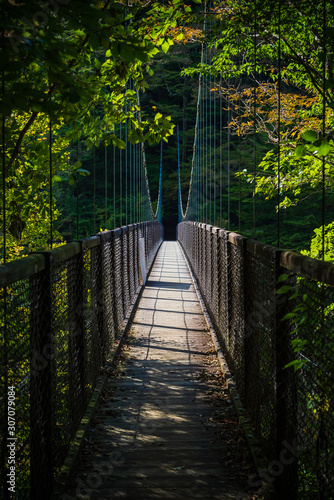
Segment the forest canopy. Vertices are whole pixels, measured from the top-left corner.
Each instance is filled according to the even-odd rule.
[[[180,124],[181,183],[184,204],[188,194],[199,74],[205,79],[208,92],[202,103],[207,110],[213,99],[222,116],[222,130],[218,130],[216,116],[209,117],[216,128],[207,131],[219,145],[210,155],[215,159],[220,155],[221,175],[212,174],[211,199],[202,202],[214,206],[215,220],[204,221],[251,233],[253,198],[257,203],[257,235],[269,243],[278,244],[275,211],[280,213],[281,244],[309,251],[311,237],[315,229],[311,251],[313,256],[321,256],[323,225],[326,239],[326,258],[333,259],[333,133],[334,79],[333,70],[334,6],[328,1],[314,5],[302,0],[259,1],[227,0],[222,2],[138,1],[134,2],[54,0],[47,1],[3,0],[0,5],[1,141],[3,171],[1,225],[5,230],[8,258],[13,258],[39,248],[47,248],[52,238],[55,245],[75,236],[75,211],[79,202],[82,212],[77,234],[82,237],[124,221],[125,185],[114,186],[115,178],[109,178],[104,188],[104,167],[117,154],[125,170],[128,159],[127,144],[147,143],[146,157],[153,200],[157,195],[160,140],[169,142],[164,151],[164,219],[167,224],[177,223],[177,150],[174,124]],[[104,216],[104,190],[114,207]],[[211,58],[201,62],[201,48],[209,47]],[[92,183],[94,187],[94,223],[93,227]],[[219,181],[230,189],[218,189]],[[138,91],[141,95],[141,111],[138,102]]]

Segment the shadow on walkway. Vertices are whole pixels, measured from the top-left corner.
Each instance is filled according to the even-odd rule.
[[[213,344],[184,259],[177,243],[165,242],[161,247],[138,307],[130,333],[118,361],[111,373],[96,413],[69,490],[63,499],[131,499],[135,500],[166,499],[180,500],[241,499],[259,498],[248,486],[247,479],[254,471],[247,447],[220,371]]]

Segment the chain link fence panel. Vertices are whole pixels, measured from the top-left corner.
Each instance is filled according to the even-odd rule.
[[[334,335],[334,265],[275,248],[230,232],[197,222],[184,222],[178,225],[178,240],[183,248],[196,278],[244,407],[249,415],[253,429],[269,467],[261,473],[261,479],[275,485],[279,498],[307,500],[312,499],[332,499],[334,488]]]
[[[96,385],[102,368],[110,353],[114,342],[128,319],[136,294],[140,291],[139,248],[138,242],[140,237],[145,237],[145,251],[148,270],[162,241],[163,233],[162,225],[157,222],[146,222],[111,231],[40,254],[36,254],[0,267],[0,370],[1,386],[0,391],[1,459],[2,489],[0,495],[1,500],[9,498],[22,499],[51,498],[54,483],[61,469]],[[11,459],[15,461],[15,496],[9,489]]]

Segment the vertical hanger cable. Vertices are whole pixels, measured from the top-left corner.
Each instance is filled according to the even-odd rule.
[[[277,247],[280,248],[280,200],[281,192],[280,194],[281,172],[281,0],[279,0],[278,7],[278,155],[277,162],[278,160],[277,171]]]
[[[52,183],[53,179],[52,170],[53,172],[52,155],[52,125],[51,116],[49,119],[49,195],[50,201],[49,199],[50,221],[50,249],[54,248],[53,247],[53,187]]]
[[[231,176],[230,168],[230,131],[231,112],[230,91],[230,78],[228,78],[227,85],[227,141],[227,214],[228,226],[228,230],[230,230],[230,218],[231,214],[230,205],[230,174]]]
[[[323,0],[323,6],[322,4],[323,12],[323,68],[323,72],[322,76],[323,80],[323,87],[322,91],[323,95],[322,122],[322,132],[323,138],[325,138],[326,130],[326,61],[327,57],[326,36],[327,15],[326,8],[326,0]],[[325,186],[325,155],[322,158],[322,260],[325,260],[325,224],[326,220],[325,213],[326,209]]]
[[[2,209],[3,215],[3,259],[2,257],[3,264],[6,264],[7,258],[7,243],[6,236],[7,228],[6,219],[7,215],[6,194],[6,151],[5,128],[5,117],[6,116],[2,115],[2,186],[3,194],[2,205],[3,211]],[[2,69],[2,95],[5,96],[5,73]]]
[[[253,123],[254,121],[253,130],[253,142],[254,152],[253,175],[253,237],[256,237],[256,178],[257,164],[256,166],[257,158],[256,133],[256,117],[257,105],[256,101],[257,97],[256,84],[257,48],[257,9],[256,0],[254,0],[254,56],[253,69],[254,73],[253,92]]]
[[[77,172],[76,177],[76,238],[79,239],[79,175]],[[79,163],[79,134],[77,140],[76,144],[77,160]]]
[[[93,156],[93,234],[96,234],[97,230],[96,229],[96,148],[94,145]]]

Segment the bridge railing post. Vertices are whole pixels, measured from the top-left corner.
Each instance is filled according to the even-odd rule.
[[[294,370],[290,368],[286,369],[286,365],[295,359],[291,342],[291,326],[287,320],[283,320],[284,316],[291,312],[292,307],[287,295],[277,293],[278,289],[285,285],[291,286],[296,285],[296,276],[292,274],[288,277],[286,281],[279,281],[279,277],[283,274],[287,275],[287,270],[280,266],[280,257],[281,251],[276,251],[276,284],[275,289],[276,303],[276,329],[275,333],[276,369],[276,459],[281,465],[280,473],[275,482],[276,489],[280,498],[284,496],[288,500],[293,500],[298,497],[298,460],[296,456],[290,457],[286,462],[286,447],[290,445],[290,450],[294,448],[295,455],[297,452],[296,448],[297,438],[297,424],[296,420],[297,412],[297,393],[296,378]]]
[[[134,227],[133,225],[129,225],[128,240],[128,266],[127,266],[129,281],[129,292],[130,302],[131,304],[135,294],[135,286],[134,265],[135,257],[134,252],[135,248],[134,243]]]
[[[234,376],[240,397],[244,400],[245,394],[245,354],[248,349],[245,349],[244,302],[244,289],[245,283],[244,279],[245,259],[245,238],[238,234],[230,232],[226,236],[227,281],[227,331],[226,340],[228,352],[228,361],[230,364],[230,369],[233,370]]]
[[[134,255],[133,268],[135,287],[135,291],[137,291],[140,284],[139,273],[139,242],[140,230],[140,226],[138,223],[134,225]]]
[[[198,222],[196,222],[194,226],[195,238],[195,275],[199,280],[199,276],[200,256],[200,227]]]
[[[203,294],[204,294],[205,288],[205,237],[204,224],[200,223],[199,227],[200,245],[200,253],[199,274],[199,285]]]
[[[121,327],[122,326],[124,310],[123,308],[124,300],[123,277],[122,254],[122,229],[118,228],[111,231],[112,237],[112,266],[111,270],[112,274],[113,306],[113,316],[114,332],[115,338],[118,338]]]
[[[54,380],[55,374],[55,360],[53,355],[55,347],[53,334],[52,317],[51,262],[50,252],[44,252],[45,269],[32,276],[29,281],[30,325],[30,495],[32,499],[40,496],[48,499],[53,488],[54,455],[53,451],[54,439],[54,414],[55,392]]]
[[[67,261],[67,286],[68,302],[67,306],[68,324],[69,333],[68,338],[69,364],[69,399],[71,410],[71,414],[74,421],[80,421],[83,412],[85,407],[85,357],[86,353],[85,338],[84,307],[84,274],[82,245],[80,242],[80,252]]]
[[[86,344],[86,353],[85,382],[87,389],[87,398],[90,397],[90,391],[92,391],[99,375],[102,364],[102,338],[101,333],[103,330],[103,304],[102,281],[102,269],[101,238],[98,236],[94,236],[81,241],[82,247],[84,264],[84,297],[83,318],[86,323],[86,333],[87,337]]]
[[[211,253],[212,257],[211,272],[211,284],[212,282],[211,291],[211,309],[215,324],[219,323],[218,322],[218,296],[219,292],[218,290],[219,286],[218,269],[218,234],[219,228],[213,226],[211,230],[212,234],[212,249]]]
[[[211,233],[212,225],[207,224],[205,228],[206,255],[205,276],[205,290],[207,301],[208,306],[210,311],[211,302],[212,298],[212,231]]]
[[[115,300],[114,291],[114,277],[113,273],[115,256],[114,257],[113,238],[113,232],[109,230],[100,234],[101,244],[100,256],[101,258],[99,271],[101,274],[101,287],[99,296],[100,308],[99,316],[100,326],[101,359],[102,363],[105,363],[113,339],[117,331],[117,327],[115,323],[114,310],[114,304]]]
[[[122,281],[123,303],[123,320],[126,316],[129,306],[130,302],[129,301],[129,285],[128,262],[128,227],[124,225],[121,229],[122,233],[121,234],[121,271]]]
[[[276,249],[272,246],[263,244],[256,240],[247,239],[246,246],[244,271],[245,279],[244,283],[245,305],[245,344],[246,348],[245,369],[246,376],[245,381],[245,404],[249,412],[255,433],[261,445],[263,453],[269,461],[276,459],[276,311],[276,299],[275,295],[276,279]]]
[[[218,310],[217,319],[218,331],[223,348],[227,353],[228,345],[229,328],[228,305],[228,298],[229,294],[228,283],[228,250],[227,245],[229,233],[223,229],[218,230],[218,256],[217,260],[218,268]]]

